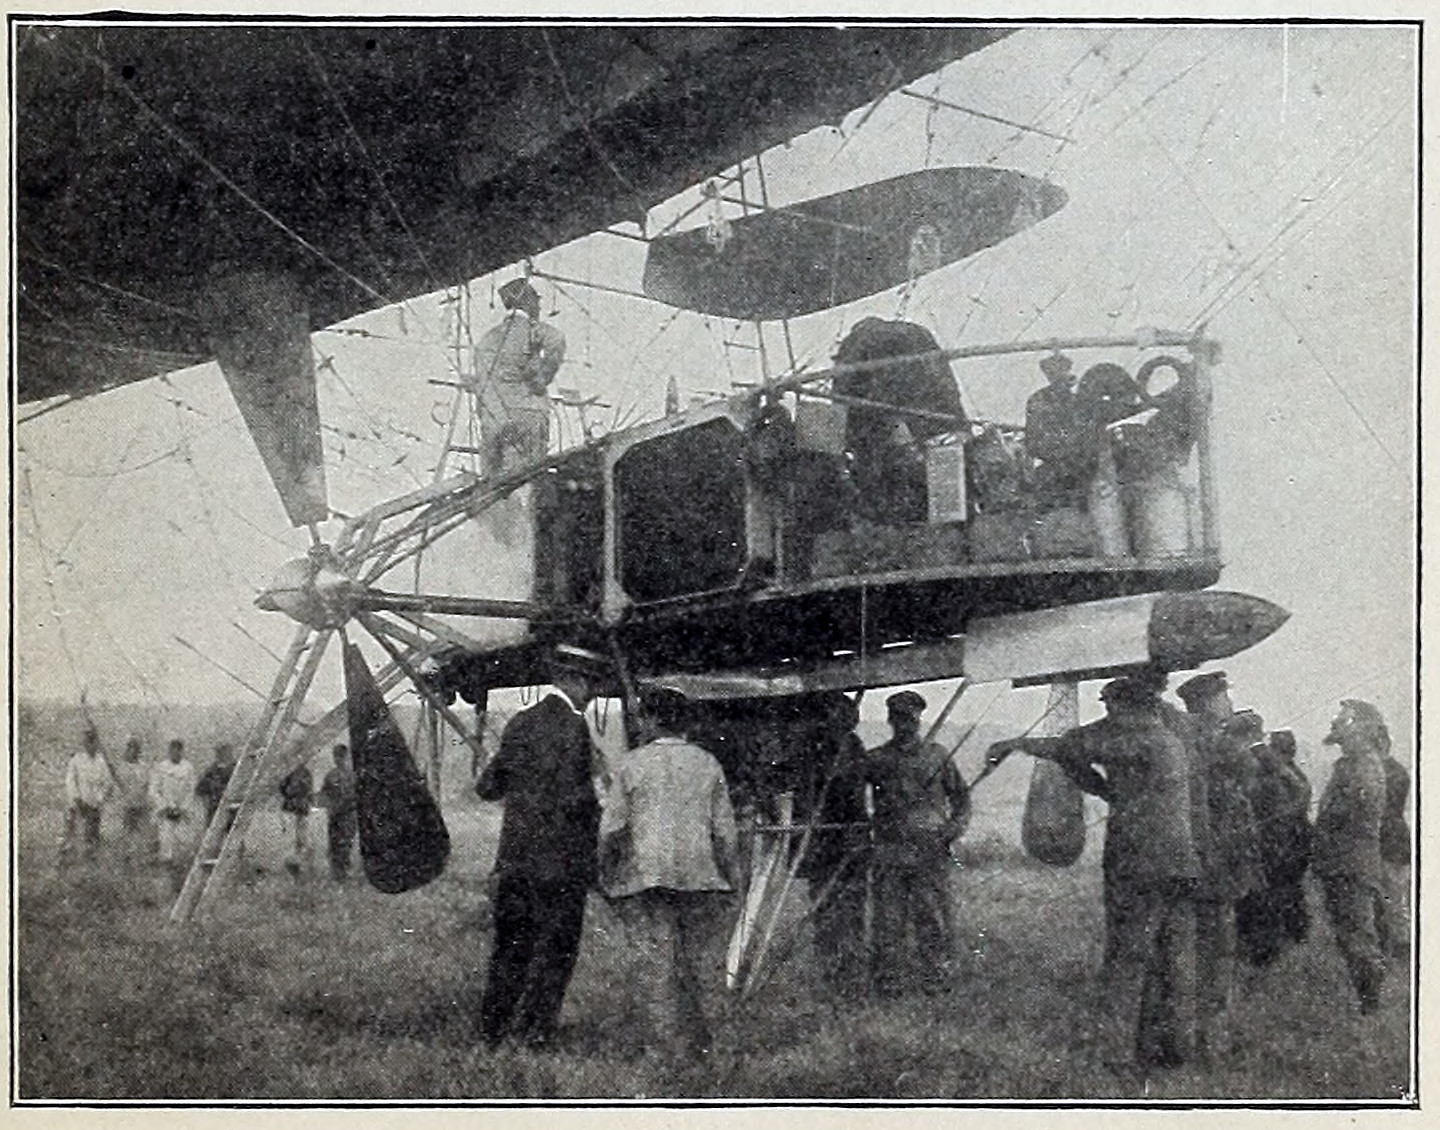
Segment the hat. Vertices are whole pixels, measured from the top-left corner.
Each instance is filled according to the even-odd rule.
[[[539,306],[540,296],[527,279],[517,278],[509,281],[499,288],[498,295],[503,305],[508,309],[522,308],[528,310],[538,310]]]
[[[1156,692],[1152,683],[1142,678],[1127,676],[1114,679],[1105,685],[1100,692],[1100,699],[1106,703],[1121,702],[1129,704],[1138,704],[1156,699]]]
[[[1353,699],[1343,699],[1340,704],[1343,709],[1348,709],[1356,724],[1368,733],[1382,748],[1382,752],[1389,753],[1391,741],[1387,726],[1379,709],[1368,701]]]
[[[1041,370],[1047,377],[1056,376],[1069,373],[1073,368],[1073,363],[1067,355],[1057,351],[1041,359],[1039,366]]]
[[[1203,701],[1212,696],[1228,689],[1228,680],[1225,671],[1213,671],[1199,674],[1180,684],[1176,689],[1177,695],[1186,703],[1187,707]]]
[[[906,690],[887,697],[886,704],[888,712],[894,714],[903,714],[918,717],[923,713],[927,706],[926,700],[917,692]]]
[[[662,685],[642,689],[640,696],[642,707],[662,728],[673,731],[680,729],[684,725],[689,708],[689,700],[685,693],[674,686]]]
[[[550,657],[551,667],[577,672],[593,677],[608,669],[610,661],[602,654],[580,646],[566,643],[562,643],[555,646]]]
[[[1253,742],[1259,742],[1264,740],[1265,734],[1264,722],[1261,716],[1253,710],[1246,709],[1235,712],[1225,725],[1226,732],[1240,738],[1248,738]]]

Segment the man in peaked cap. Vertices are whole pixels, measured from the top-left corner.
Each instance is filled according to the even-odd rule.
[[[587,892],[597,878],[597,839],[601,812],[591,776],[598,757],[582,712],[598,688],[603,657],[580,647],[561,645],[551,654],[551,690],[536,705],[515,715],[503,730],[498,751],[483,771],[475,788],[482,799],[506,802],[492,883],[494,938],[480,1020],[483,1038],[492,1046],[509,1037],[536,1048],[551,1044],[579,949]]]
[[[540,297],[528,280],[517,277],[500,288],[499,297],[507,312],[499,324],[484,334],[474,349],[474,368],[468,379],[477,396],[485,453],[485,473],[490,477],[544,458],[548,447],[549,386],[565,357],[565,336],[556,328],[540,322]]]
[[[954,936],[949,890],[950,866],[949,845],[963,830],[969,818],[969,791],[948,751],[938,744],[920,740],[920,722],[927,704],[921,695],[907,689],[887,698],[888,717],[893,733],[891,740],[867,754],[866,776],[874,791],[874,810],[876,914],[875,985],[882,995],[898,994],[914,967],[922,990],[943,991],[947,986]],[[906,938],[913,932],[912,953],[906,954]]]
[[[1227,674],[1222,670],[1198,673],[1176,688],[1187,709],[1185,737],[1192,762],[1193,815],[1201,868],[1196,904],[1198,1011],[1198,1040],[1202,1056],[1212,1058],[1227,1055],[1231,1044],[1230,1019],[1238,961],[1237,904],[1265,883],[1258,828],[1251,799],[1260,765],[1242,728],[1237,730]]]
[[[1019,737],[992,744],[988,761],[996,765],[1014,750],[1052,759],[1082,788],[1104,799],[1110,808],[1102,861],[1110,938],[1099,987],[1101,1056],[1125,1076],[1149,1066],[1178,1066],[1190,1052],[1194,994],[1194,923],[1192,897],[1199,866],[1191,832],[1189,764],[1184,744],[1165,723],[1154,678],[1128,677],[1112,680],[1101,691],[1107,716],[1056,737]]]
[[[1076,394],[1076,381],[1071,360],[1064,354],[1056,352],[1041,359],[1040,367],[1048,383],[1029,397],[1026,404],[1025,450],[1036,462],[1037,488],[1043,501],[1051,505],[1080,505],[1095,471],[1098,454],[1098,433],[1093,421],[1088,419]]]

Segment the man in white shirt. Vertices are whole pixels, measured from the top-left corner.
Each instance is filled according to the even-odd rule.
[[[474,351],[473,391],[477,394],[485,454],[485,474],[491,477],[544,458],[548,448],[549,399],[547,390],[565,356],[565,336],[556,328],[540,323],[540,297],[526,279],[513,279],[500,288],[499,296],[508,314],[479,340]]]
[[[199,815],[196,804],[197,775],[194,766],[184,755],[184,743],[177,738],[169,742],[166,760],[158,762],[152,768],[149,781],[149,794],[156,818],[159,848],[157,858],[162,867],[169,871],[173,889],[178,893],[182,885],[199,830]]]
[[[711,1040],[701,1001],[706,980],[720,983],[722,965],[718,958],[721,918],[738,880],[736,826],[726,781],[715,757],[682,737],[688,704],[680,692],[664,687],[643,695],[643,706],[659,735],[628,753],[616,770],[601,820],[602,887],[636,940],[635,950],[654,966],[636,985],[647,994],[653,1041],[661,1048],[680,1048],[694,1058],[710,1052]],[[713,969],[707,970],[709,949],[718,950]]]
[[[101,840],[100,831],[103,806],[113,792],[115,785],[114,775],[101,752],[98,732],[92,727],[85,731],[83,751],[75,754],[68,763],[65,781],[67,808],[62,854],[68,855],[73,849],[77,827],[83,829],[83,852],[86,859],[93,859]]]

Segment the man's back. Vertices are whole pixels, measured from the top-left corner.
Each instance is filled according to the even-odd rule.
[[[1070,732],[1061,740],[1064,757],[1102,768],[1106,777],[1106,800],[1110,806],[1105,849],[1106,868],[1118,878],[1146,881],[1196,878],[1199,868],[1192,831],[1190,764],[1184,744],[1164,722],[1158,711],[1137,711],[1122,717],[1111,715]]]
[[[498,873],[589,883],[594,879],[599,808],[591,778],[592,747],[585,720],[557,694],[548,695],[533,707],[516,715],[505,727],[499,749],[475,786],[482,799],[506,801],[496,865]]]
[[[607,877],[606,892],[618,897],[653,888],[681,891],[730,891],[731,883],[725,872],[732,865],[737,833],[726,783],[719,764],[708,752],[678,737],[661,737],[629,752],[617,767],[602,821],[605,833],[627,829],[627,842],[613,874]]]

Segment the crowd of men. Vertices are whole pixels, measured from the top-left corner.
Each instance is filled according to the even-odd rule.
[[[1106,937],[1098,984],[1101,1055],[1119,1071],[1143,1073],[1193,1060],[1214,1064],[1231,1050],[1230,1014],[1240,962],[1263,968],[1309,932],[1302,876],[1316,875],[1362,1014],[1377,1010],[1388,964],[1409,945],[1399,919],[1411,846],[1404,814],[1409,777],[1389,753],[1389,734],[1375,706],[1345,699],[1325,741],[1341,751],[1312,825],[1309,783],[1296,765],[1293,733],[1266,733],[1258,715],[1234,709],[1224,672],[1199,674],[1177,688],[1185,710],[1165,700],[1166,673],[1148,670],[1105,685],[1106,717],[1054,738],[1020,737],[990,747],[990,767],[1018,750],[1055,761],[1079,787],[1109,806],[1102,864]],[[687,734],[694,711],[677,690],[660,688],[640,695],[648,739],[606,768],[582,716],[598,685],[600,657],[563,647],[553,659],[553,691],[511,720],[477,785],[481,797],[506,803],[493,889],[495,930],[480,1027],[486,1042],[549,1046],[579,949],[586,894],[597,886],[616,911],[646,969],[635,985],[650,1021],[648,1042],[665,1052],[704,1056],[712,1045],[705,993],[721,984],[723,924],[741,883],[732,790],[717,759]],[[926,700],[911,690],[886,699],[892,739],[868,752],[855,733],[859,710],[846,695],[827,696],[795,814],[804,845],[797,873],[809,882],[816,967],[830,988],[844,997],[945,992],[953,983],[952,843],[967,827],[971,795],[948,750],[921,737]]]
[[[215,820],[237,765],[233,744],[217,744],[211,764],[198,773],[181,739],[170,739],[164,758],[147,763],[139,738],[130,738],[118,763],[105,753],[98,729],[89,725],[83,733],[82,749],[69,759],[64,782],[66,810],[60,849],[62,862],[96,859],[101,846],[104,809],[112,805],[119,813],[121,855],[127,866],[152,862],[167,874],[172,891],[180,891],[206,828]],[[317,801],[326,809],[330,872],[339,881],[349,874],[356,838],[355,786],[347,746],[338,743],[333,750],[334,764],[325,777]],[[294,874],[303,869],[309,851],[306,821],[316,801],[309,769],[301,764],[280,783],[280,808],[292,822],[293,844],[285,864]]]
[[[1297,764],[1295,737],[1234,706],[1224,672],[1197,674],[1176,688],[1185,710],[1164,699],[1168,674],[1145,669],[1104,685],[1105,717],[1055,737],[1016,736],[989,747],[987,771],[1018,751],[1055,762],[1077,787],[1107,804],[1102,873],[1105,936],[1096,1003],[1101,1056],[1121,1073],[1219,1061],[1231,1050],[1231,1010],[1240,963],[1263,969],[1310,931],[1303,877],[1314,874],[1362,1014],[1378,1010],[1389,966],[1409,950],[1404,908],[1412,846],[1405,814],[1409,785],[1380,712],[1369,702],[1344,699],[1324,741],[1340,751],[1311,822],[1311,786]],[[487,1044],[551,1045],[581,944],[587,895],[598,887],[616,913],[644,969],[634,985],[647,1017],[647,1043],[664,1053],[704,1057],[713,1045],[707,996],[722,984],[724,928],[743,880],[732,781],[693,731],[694,706],[671,687],[642,691],[638,744],[610,766],[597,749],[583,713],[607,675],[605,658],[564,644],[552,655],[551,692],[510,720],[475,785],[480,798],[505,803],[490,891],[495,933],[478,1026]],[[794,793],[799,877],[808,881],[816,968],[831,991],[843,998],[945,993],[954,984],[953,843],[967,827],[972,798],[949,750],[922,735],[925,698],[907,689],[886,699],[891,740],[868,752],[855,732],[859,708],[844,694],[817,695],[803,777]],[[137,739],[112,766],[93,727],[66,770],[65,852],[96,853],[105,805],[118,801],[127,858],[156,858],[179,889],[204,826],[220,809],[236,761],[228,744],[199,775],[176,738],[163,759],[147,766]],[[348,874],[357,822],[347,747],[338,745],[318,796],[327,810],[331,874]],[[302,766],[282,781],[279,798],[300,846],[314,799],[311,774]]]
[[[1106,1060],[1126,1072],[1172,1067],[1193,1059],[1212,1063],[1232,1050],[1230,1017],[1239,960],[1263,967],[1308,933],[1302,878],[1307,868],[1316,876],[1362,1014],[1378,1010],[1388,961],[1407,952],[1408,940],[1400,920],[1411,848],[1405,810],[1409,774],[1390,754],[1390,735],[1378,710],[1368,702],[1344,699],[1324,743],[1341,749],[1312,825],[1309,819],[1310,785],[1296,764],[1294,734],[1281,730],[1267,738],[1258,715],[1234,710],[1224,672],[1199,674],[1177,687],[1185,712],[1164,700],[1165,673],[1152,671],[1113,680],[1101,691],[1107,716],[1055,738],[1021,737],[994,743],[987,756],[994,765],[1016,750],[1056,761],[1080,788],[1105,800],[1108,810],[1102,868],[1107,936],[1097,998]]]

